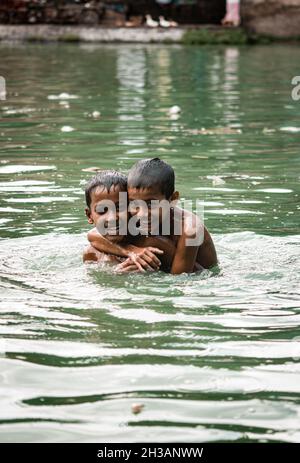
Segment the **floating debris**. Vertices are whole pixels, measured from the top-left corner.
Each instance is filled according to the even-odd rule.
[[[81,170],[84,172],[95,172],[102,171],[103,169],[99,167],[88,167],[90,168],[85,168]]]
[[[102,114],[98,111],[93,111],[92,113],[92,117],[95,119],[99,119],[101,115]]]
[[[170,116],[176,116],[174,115],[178,116],[181,112],[181,108],[177,105],[175,105],[171,107],[168,112]]]
[[[275,129],[264,128],[262,132],[265,133],[274,133],[275,131]]]
[[[70,107],[69,102],[64,100],[63,100],[59,102],[60,105],[66,109],[69,109]]]
[[[131,411],[132,409],[132,413],[137,414],[138,414],[143,410],[144,406],[143,404],[135,403],[136,404],[132,404]]]
[[[191,129],[187,130],[189,134],[190,133],[194,135],[229,135],[240,134],[242,133],[241,129],[238,129],[230,127],[219,127],[207,129],[203,127],[200,129]]]
[[[170,139],[167,137],[163,137],[165,138],[160,138],[158,141],[158,142],[160,145],[162,144],[166,144],[164,145],[170,144]]]
[[[8,109],[4,110],[4,114],[9,115],[28,114],[26,113],[34,112],[35,110],[35,108],[22,108],[18,109]]]
[[[26,149],[27,147],[27,145],[10,144],[9,144],[5,145],[4,144],[4,148],[9,149],[16,149],[14,148]]]
[[[48,98],[50,100],[63,100],[72,99],[76,99],[79,97],[76,95],[74,95],[66,93],[62,93],[58,95],[48,95],[47,99]]]
[[[255,190],[259,192],[272,193],[292,193],[293,191],[292,189],[284,188],[265,188],[263,189]]]
[[[212,180],[212,182],[213,186],[224,185],[226,183],[225,180],[224,180],[219,176],[207,176],[207,178]]]
[[[228,215],[248,215],[246,214],[253,215],[265,215],[265,213],[263,212],[251,210],[239,209],[227,209],[221,208],[223,209],[209,209],[211,210],[206,209],[205,213],[208,214]]]
[[[69,126],[63,126],[62,128],[61,126],[61,131],[64,132],[71,132],[75,130],[73,127]]]
[[[9,164],[11,165],[6,165],[2,167],[0,167],[0,173],[7,174],[14,173],[27,172],[31,172],[47,170],[51,170],[56,169],[56,166],[52,165],[13,165]]]
[[[281,127],[280,130],[281,131],[295,133],[300,132],[300,127],[295,127],[289,126],[291,127],[287,126],[289,127]]]
[[[242,174],[235,173],[231,174],[225,174],[221,176],[217,176],[224,179],[245,180],[262,180],[268,177],[266,176],[250,176],[246,174]],[[214,179],[216,176],[207,176],[203,177],[199,176],[199,178],[201,178]]]

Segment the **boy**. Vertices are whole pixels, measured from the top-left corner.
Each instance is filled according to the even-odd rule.
[[[131,207],[131,212],[142,232],[149,236],[128,237],[129,240],[137,246],[147,246],[154,238],[157,248],[162,249],[162,246],[168,246],[164,250],[165,263],[162,269],[173,274],[188,273],[196,271],[202,268],[209,268],[217,264],[217,256],[212,239],[208,231],[194,213],[180,209],[175,205],[180,195],[175,189],[175,175],[172,167],[158,158],[138,161],[132,168],[129,173],[127,186],[129,205],[143,201],[144,207]],[[117,256],[128,257],[125,261],[118,265],[118,270],[122,272],[141,270],[141,265],[145,271],[149,269],[138,260],[135,248],[125,247],[120,242],[118,246],[106,239],[94,228],[88,235],[91,245],[102,252],[113,254]],[[169,204],[169,209],[164,207],[153,207],[153,203],[160,201]],[[153,238],[150,228],[153,218],[158,224]],[[169,219],[169,231],[161,236],[163,225]],[[175,231],[178,224],[182,226],[179,234]],[[196,239],[202,235],[202,240]],[[143,253],[143,259],[148,254]],[[150,267],[155,268],[149,263]]]
[[[89,180],[85,190],[86,202],[87,206],[85,210],[89,223],[94,225],[106,231],[105,236],[101,236],[106,248],[103,253],[100,245],[100,250],[91,245],[85,249],[83,256],[83,261],[107,261],[115,263],[122,261],[121,257],[130,257],[132,262],[139,271],[154,270],[170,266],[174,250],[171,244],[162,239],[151,238],[147,240],[140,240],[139,247],[129,243],[127,233],[127,223],[128,219],[127,206],[122,209],[119,207],[120,199],[120,193],[127,195],[127,177],[119,172],[106,170],[99,173]],[[126,225],[125,234],[120,234],[121,223]],[[154,247],[158,242],[161,249]],[[161,260],[157,257],[156,253],[161,256]],[[166,255],[162,257],[165,249]],[[114,207],[106,207],[110,205]],[[96,230],[96,234],[100,236]]]

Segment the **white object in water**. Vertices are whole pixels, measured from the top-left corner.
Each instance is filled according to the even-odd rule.
[[[158,27],[159,23],[157,21],[153,20],[150,14],[147,14],[146,17],[146,25],[149,27]]]
[[[64,100],[60,101],[59,103],[63,108],[68,109],[70,108],[70,106],[68,102]]]
[[[169,114],[170,116],[177,115],[181,112],[181,108],[177,105],[172,106],[169,110]]]
[[[164,18],[163,16],[159,16],[159,24],[161,27],[168,28],[171,26],[171,23]]]
[[[69,126],[63,126],[61,129],[62,132],[71,132],[75,130],[73,127]]]
[[[75,97],[74,95],[71,95],[67,93],[64,92],[58,95],[59,99],[67,99],[71,98],[71,99]]]
[[[102,168],[98,167],[88,167],[90,168],[85,168],[81,170],[84,172],[97,172],[103,170]]]
[[[263,129],[263,133],[266,133],[264,134],[269,133],[274,133],[275,131],[275,129],[271,129],[266,127]]]
[[[132,413],[137,414],[138,414],[143,410],[144,406],[144,404],[140,403],[133,403],[131,407]]]
[[[58,95],[48,95],[47,99],[48,98],[50,100],[63,100],[72,99],[76,99],[79,97],[76,95],[74,95],[66,93],[62,93]]]
[[[8,164],[10,165],[1,166],[0,169],[0,173],[3,174],[19,173],[24,172],[32,172],[46,170],[51,170],[56,169],[56,166],[52,165],[36,166],[38,165],[16,165]]]
[[[212,181],[213,186],[224,185],[226,182],[221,177],[217,176],[211,176],[209,177],[213,180]]]
[[[92,112],[92,116],[95,120],[96,119],[100,118],[101,114],[99,111],[94,111]]]
[[[289,126],[285,127],[281,127],[280,130],[281,131],[295,133],[300,132],[300,127],[296,127]]]

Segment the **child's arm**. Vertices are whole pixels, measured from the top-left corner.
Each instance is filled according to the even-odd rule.
[[[85,248],[83,254],[83,262],[92,261],[97,262],[99,259],[99,254],[101,254],[101,253],[91,246],[89,246]]]
[[[83,262],[99,262],[103,260],[105,260],[118,261],[117,257],[105,255],[104,253],[100,252],[92,246],[91,245],[87,247],[86,247],[83,253]]]
[[[191,216],[184,224],[184,229],[182,235],[179,237],[175,254],[171,269],[172,274],[190,273],[197,270],[197,264],[199,264],[205,268],[209,268],[217,263],[217,257],[214,245],[211,236],[206,228],[196,216]],[[196,242],[203,234],[203,239],[202,244]],[[191,246],[188,240],[194,240],[195,244]]]
[[[88,239],[93,247],[102,252],[122,257],[129,257],[137,267],[139,271],[152,270],[156,270],[160,268],[161,263],[159,259],[156,254],[162,255],[164,251],[160,249],[151,246],[143,247],[138,247],[127,243],[121,246],[119,244],[111,242],[99,233],[95,227],[88,234]]]
[[[218,262],[216,250],[211,236],[209,232],[205,226],[204,229],[204,239],[203,243],[199,246],[199,248],[197,256],[197,262],[203,266],[203,267],[208,269],[216,265],[217,265]]]
[[[124,248],[126,247],[121,246],[116,243],[111,242],[99,233],[96,228],[94,228],[88,232],[87,237],[92,247],[93,247],[99,251],[104,253],[109,254],[115,255],[121,257],[128,257],[128,251]]]
[[[160,270],[167,272],[171,272],[170,271],[172,264],[176,249],[175,245],[172,240],[166,237],[162,236],[152,236],[148,237],[142,236],[136,239],[136,244],[138,248],[154,247],[162,250],[163,254],[160,257],[161,265]],[[139,271],[137,267],[131,259],[132,258],[128,258],[117,266],[116,271],[120,273],[126,273]]]
[[[197,255],[200,246],[187,246],[187,240],[195,238],[195,235],[188,232],[184,232],[180,237],[178,241],[176,250],[171,269],[171,274],[190,273],[194,271]]]

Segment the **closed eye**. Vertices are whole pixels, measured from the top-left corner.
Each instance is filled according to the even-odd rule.
[[[95,210],[96,213],[102,216],[103,215],[107,213],[108,211],[108,207],[102,207],[104,208],[98,207],[96,207]]]

